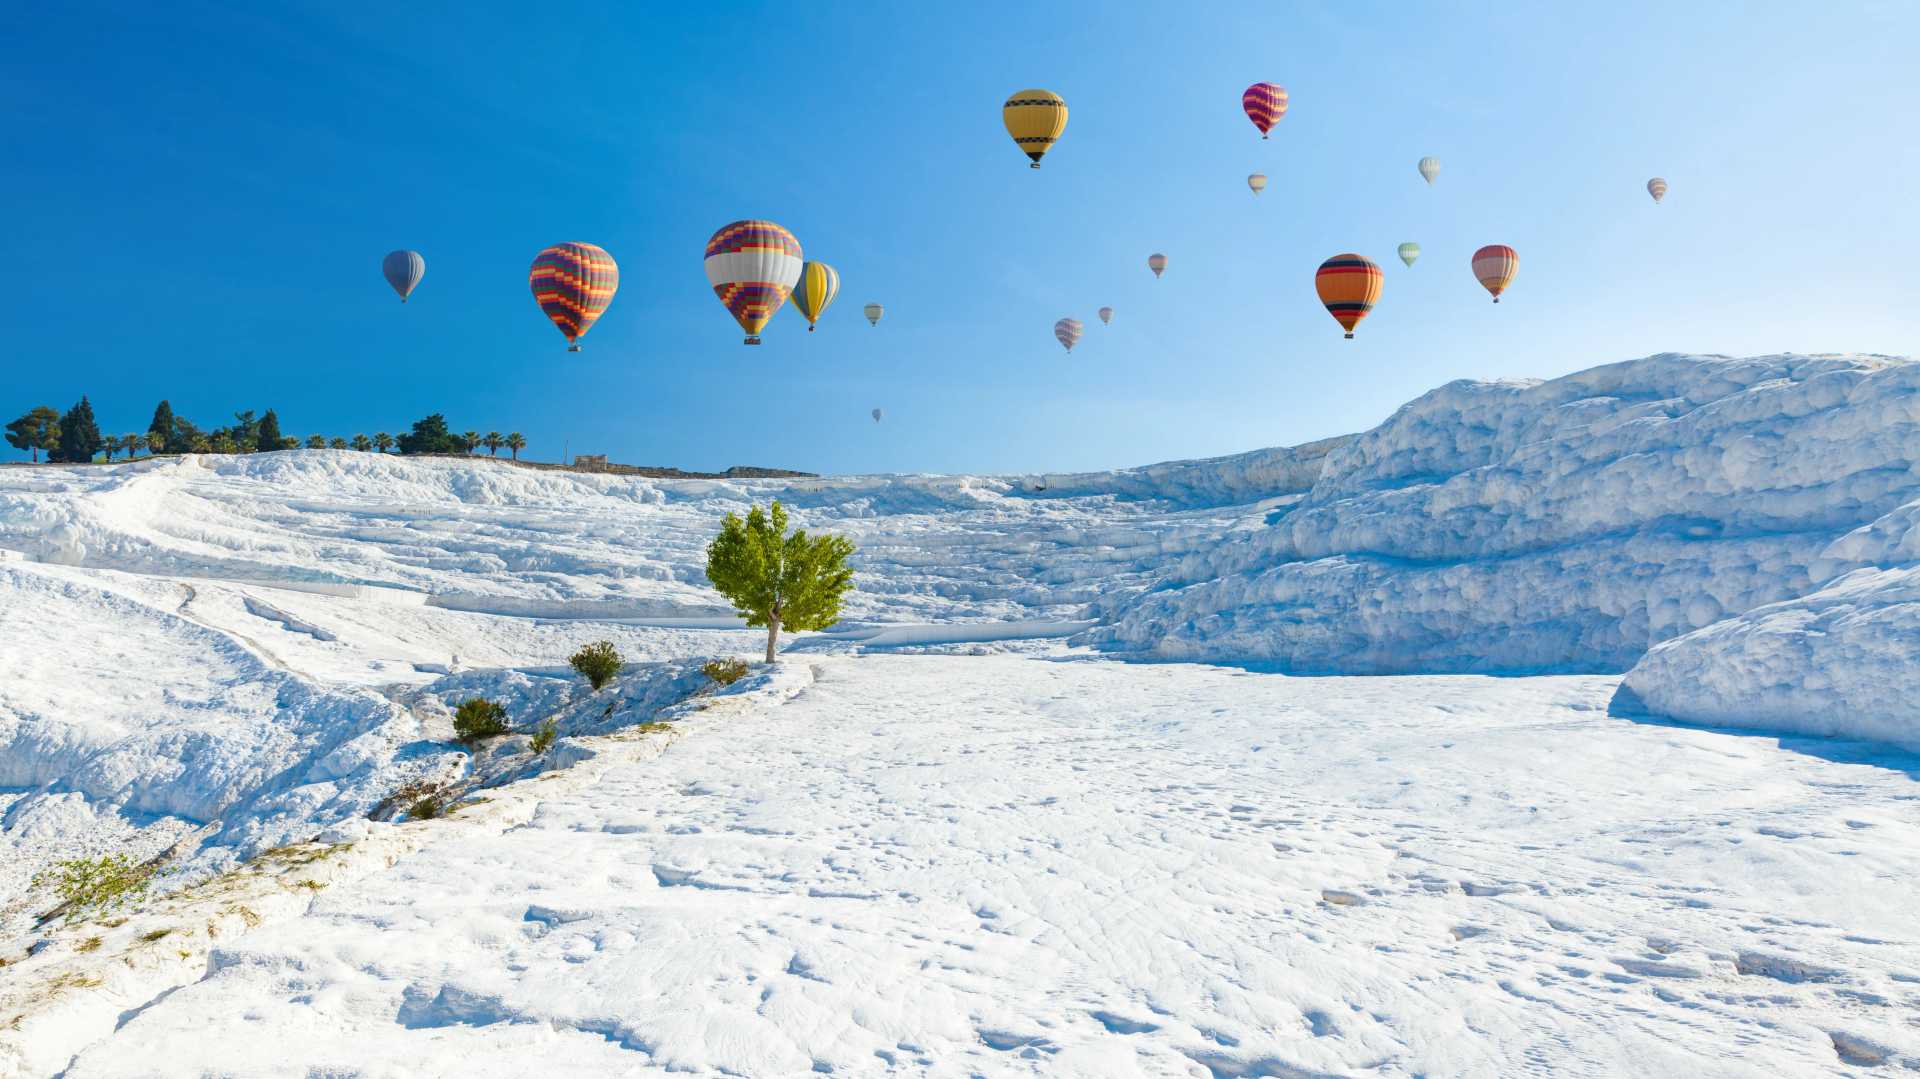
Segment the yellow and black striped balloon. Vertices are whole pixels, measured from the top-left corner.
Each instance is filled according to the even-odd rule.
[[[1053,92],[1041,89],[1026,89],[1011,95],[1003,107],[1003,121],[1008,132],[1022,151],[1030,158],[1032,168],[1039,169],[1041,159],[1059,138],[1067,124],[1068,108],[1063,98]]]

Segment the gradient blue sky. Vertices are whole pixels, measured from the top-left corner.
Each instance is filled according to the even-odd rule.
[[[58,4],[13,21],[0,53],[7,136],[0,148],[0,295],[5,295],[0,413],[91,396],[107,429],[142,430],[157,399],[208,426],[240,408],[277,408],[289,434],[394,431],[436,409],[460,428],[523,430],[538,460],[570,450],[698,469],[750,462],[820,471],[1025,471],[1110,467],[1287,444],[1371,426],[1416,394],[1456,377],[1547,376],[1648,353],[1920,350],[1920,117],[1920,4],[1295,4],[534,5],[520,4]],[[843,276],[843,293],[812,336],[790,308],[748,349],[702,275],[702,245],[719,224],[755,215],[780,221]],[[575,355],[536,309],[526,267],[544,245],[577,238],[606,246],[622,267],[621,293]],[[1382,303],[1349,342],[1316,302],[1311,278],[1322,258],[1354,249],[1388,268]],[[1073,118],[1043,170],[1032,171],[1001,129],[1001,100],[1030,85],[1061,92]],[[1493,241],[1520,250],[1519,279],[1496,308],[1469,274],[1469,253]],[[1265,143],[1240,112],[1240,90],[1260,78],[1287,86],[1292,109]],[[380,257],[399,246],[426,254],[427,279],[404,308],[380,279]],[[1066,314],[1089,324],[1071,357],[1050,335]],[[1445,163],[1434,188],[1414,172],[1423,153]],[[1409,238],[1426,250],[1410,271],[1392,253]],[[1660,207],[1642,189],[1657,173],[1673,185]],[[888,307],[878,329],[859,315],[870,298]],[[1155,249],[1172,259],[1161,281],[1143,263]],[[1272,177],[1258,200],[1243,185],[1255,169]]]

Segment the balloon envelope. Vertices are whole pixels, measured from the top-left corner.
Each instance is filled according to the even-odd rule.
[[[822,262],[809,261],[804,263],[798,280],[792,292],[792,298],[796,308],[809,323],[809,331],[814,330],[818,318],[833,301],[839,289],[839,276],[834,268]]]
[[[1026,89],[1011,95],[1003,107],[1003,123],[1016,144],[1030,159],[1032,168],[1039,169],[1041,159],[1052,147],[1063,132],[1068,120],[1068,107],[1059,95],[1043,89]]]
[[[1429,156],[1420,159],[1417,168],[1422,177],[1431,185],[1440,171],[1440,163],[1437,158]]]
[[[1421,249],[1417,243],[1407,242],[1399,245],[1397,253],[1407,267],[1411,267],[1420,255]]]
[[[423,256],[412,250],[396,250],[385,256],[382,265],[383,274],[390,285],[398,294],[404,303],[423,277],[425,265]]]
[[[1646,186],[1649,193],[1656,204],[1662,200],[1668,189],[1668,183],[1662,178],[1656,177],[1649,180]]]
[[[1498,303],[1500,295],[1510,284],[1517,272],[1518,258],[1517,253],[1512,247],[1504,245],[1487,245],[1475,252],[1472,258],[1472,267],[1475,277],[1493,295],[1493,302]]]
[[[759,333],[786,300],[799,279],[804,262],[801,245],[789,230],[769,220],[747,219],[727,224],[713,234],[706,247],[705,270],[716,295],[746,333],[746,344],[760,344]]]
[[[1265,189],[1268,183],[1268,179],[1264,174],[1258,173],[1253,173],[1247,179],[1248,185],[1254,194],[1258,195]]]
[[[870,303],[864,306],[864,313],[872,325],[876,325],[883,315],[884,311],[882,305],[875,303]]]
[[[1111,306],[1099,308],[1097,313],[1103,324],[1110,324],[1114,309]]]
[[[1167,264],[1167,256],[1160,253],[1155,253],[1150,255],[1147,261],[1148,266],[1157,278],[1161,276]]]
[[[552,246],[542,251],[533,262],[529,278],[531,289],[541,309],[567,339],[570,351],[579,351],[578,339],[585,334],[610,305],[618,287],[618,267],[611,255],[596,245],[580,242],[569,242]]]
[[[1352,339],[1355,326],[1371,312],[1382,291],[1384,276],[1379,266],[1359,254],[1347,253],[1328,258],[1316,271],[1315,286],[1319,298],[1328,311],[1346,332],[1345,336]]]
[[[1070,354],[1073,346],[1081,336],[1083,331],[1083,325],[1078,319],[1064,318],[1057,321],[1054,327],[1054,334],[1056,338]]]
[[[1258,82],[1248,87],[1243,94],[1243,108],[1264,139],[1276,122],[1286,114],[1289,96],[1284,88],[1272,83]]]

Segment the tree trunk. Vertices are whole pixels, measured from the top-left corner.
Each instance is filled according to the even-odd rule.
[[[771,664],[777,662],[776,655],[776,648],[780,625],[780,618],[775,615],[768,619],[768,634],[766,654],[766,663]]]

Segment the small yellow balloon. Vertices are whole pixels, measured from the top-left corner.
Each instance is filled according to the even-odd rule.
[[[1026,89],[1011,95],[1003,107],[1003,121],[1008,132],[1022,151],[1030,158],[1032,168],[1038,169],[1042,158],[1063,133],[1068,119],[1068,106],[1059,95],[1043,89]]]

